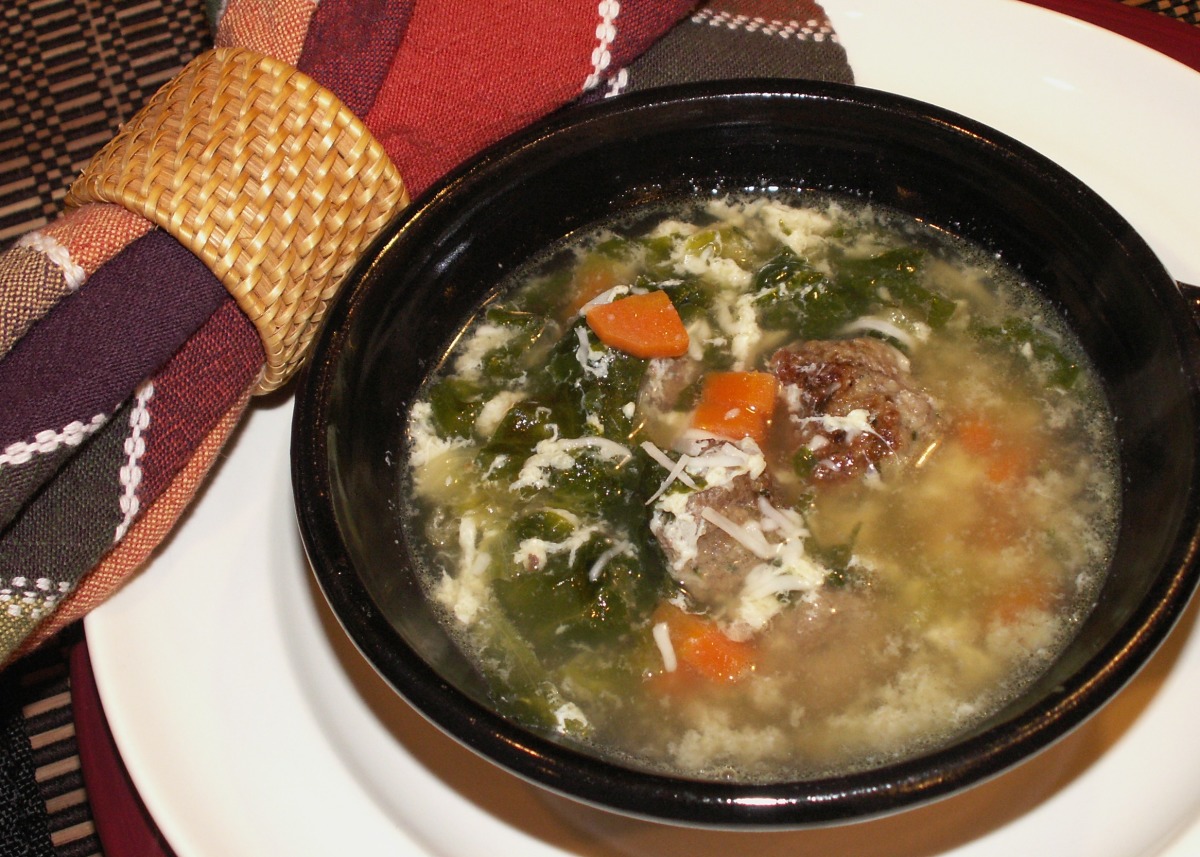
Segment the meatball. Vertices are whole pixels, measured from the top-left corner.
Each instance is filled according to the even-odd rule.
[[[737,597],[747,573],[763,560],[704,516],[714,512],[739,526],[757,521],[761,516],[758,500],[771,495],[771,481],[764,467],[755,465],[756,446],[749,455],[745,449],[729,442],[713,438],[700,441],[694,458],[712,463],[717,457],[728,456],[732,461],[743,460],[747,465],[731,464],[725,477],[697,490],[669,493],[659,501],[651,518],[650,528],[662,549],[672,574],[684,587],[695,601],[708,607],[719,609]]]
[[[771,356],[770,368],[780,382],[780,410],[775,418],[783,423],[784,447],[790,450],[808,449],[812,456],[811,478],[819,482],[849,480],[877,470],[885,458],[901,464],[924,452],[939,437],[940,429],[936,404],[928,394],[912,385],[907,356],[879,340],[867,337],[844,340],[814,340],[786,346]]]

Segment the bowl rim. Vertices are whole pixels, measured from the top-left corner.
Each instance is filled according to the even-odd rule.
[[[997,130],[946,109],[902,96],[861,87],[804,80],[742,80],[677,85],[627,94],[615,99],[569,107],[483,150],[429,188],[400,213],[365,254],[330,307],[297,386],[291,441],[293,495],[304,548],[321,589],[346,633],[382,677],[425,718],[459,742],[520,777],[573,800],[638,817],[683,824],[727,828],[795,828],[862,820],[920,805],[991,778],[1048,747],[1089,718],[1140,670],[1184,612],[1200,577],[1200,499],[1200,454],[1195,455],[1185,520],[1152,588],[1116,637],[1072,676],[1077,679],[1024,715],[927,754],[864,771],[816,779],[758,785],[677,778],[603,762],[524,729],[484,707],[439,676],[401,636],[371,600],[341,542],[328,471],[327,423],[334,365],[344,342],[345,328],[400,237],[423,227],[430,213],[512,162],[535,156],[563,134],[579,134],[589,126],[655,111],[664,105],[719,101],[776,102],[794,99],[877,109],[933,124],[1026,161],[1091,202],[1112,223],[1136,237],[1136,250],[1160,271],[1163,284],[1174,292],[1179,310],[1169,320],[1184,355],[1192,404],[1200,403],[1200,337],[1189,309],[1160,262],[1121,215],[1078,179],[1041,154]]]

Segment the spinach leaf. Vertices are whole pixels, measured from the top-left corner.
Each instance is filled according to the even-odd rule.
[[[560,435],[564,424],[570,424],[574,415],[555,405],[535,399],[526,399],[513,404],[509,409],[492,435],[477,454],[477,464],[481,473],[489,474],[493,478],[510,481],[514,480],[524,461],[532,455],[538,442]]]
[[[558,712],[566,701],[556,685],[546,678],[546,669],[529,643],[504,616],[494,614],[490,617],[489,642],[481,647],[480,658],[487,667],[482,673],[487,682],[490,697],[501,713],[522,723],[549,731],[561,731],[577,737],[585,737],[590,730],[587,724],[571,719],[560,721]]]
[[[482,396],[482,387],[477,383],[457,377],[445,377],[430,386],[429,393],[433,426],[441,437],[471,437],[475,421],[484,403]]]
[[[837,264],[837,283],[839,288],[844,288],[882,306],[897,306],[913,314],[935,329],[942,328],[957,308],[953,301],[926,288],[920,281],[920,272],[926,251],[912,246],[889,250],[871,257],[859,258],[841,258]]]
[[[1029,320],[1018,317],[1008,317],[998,325],[988,325],[973,322],[969,329],[979,341],[993,344],[1010,354],[1014,359],[1031,358],[1043,368],[1045,382],[1053,387],[1065,390],[1072,389],[1082,369],[1075,360],[1062,350],[1058,341],[1052,334],[1036,326]]]
[[[755,262],[755,245],[744,230],[736,226],[722,226],[701,230],[689,236],[684,243],[685,250],[690,253],[702,253],[707,251],[720,258],[729,259],[744,267],[751,267]]]
[[[627,441],[634,432],[634,419],[625,411],[626,405],[636,400],[648,361],[608,347],[591,336],[584,320],[580,319],[555,346],[545,372],[532,380],[538,396],[559,402],[564,410],[571,410],[573,417],[570,428],[564,427],[562,436],[577,436],[584,426],[589,425],[588,416],[593,417],[590,433],[621,442]],[[594,356],[590,372],[580,360],[580,341],[577,331],[584,331]]]
[[[686,326],[695,320],[708,314],[714,304],[714,297],[711,287],[707,286],[696,277],[687,275],[678,283],[666,289],[676,310]],[[641,280],[639,284],[649,288],[658,284],[648,280]]]
[[[544,567],[493,581],[493,590],[498,603],[508,619],[523,637],[528,640],[543,663],[556,665],[568,659],[576,649],[613,645],[643,627],[660,591],[660,582],[654,574],[649,573],[637,550],[609,557],[593,580],[589,572],[615,544],[612,539],[597,533],[575,552],[564,551],[550,554]]]
[[[664,235],[639,239],[637,243],[643,254],[643,262],[647,275],[657,281],[670,278],[673,274],[672,253],[674,242],[671,236]]]
[[[808,311],[808,303],[826,278],[806,261],[787,250],[769,260],[754,273],[753,287],[756,293],[755,304],[758,312],[760,325],[765,329],[804,331]]]
[[[488,323],[512,330],[513,334],[501,345],[487,352],[482,359],[481,376],[494,391],[504,382],[520,377],[527,369],[524,360],[532,347],[546,329],[547,323],[543,316],[511,309],[501,306],[489,308],[485,316]]]
[[[861,528],[860,524],[855,526],[847,540],[843,542],[828,544],[822,544],[810,537],[806,544],[806,550],[813,558],[828,570],[824,582],[827,587],[839,589],[868,583],[868,579],[863,569],[852,562],[854,546]]]

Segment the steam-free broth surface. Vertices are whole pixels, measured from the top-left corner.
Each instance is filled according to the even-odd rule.
[[[409,416],[413,532],[428,549],[422,561],[428,589],[506,715],[635,765],[702,777],[773,781],[861,769],[937,746],[985,719],[1040,674],[1076,631],[1101,585],[1118,512],[1111,418],[1082,355],[1052,312],[995,259],[900,215],[845,201],[807,197],[715,200],[652,213],[577,237],[531,265],[465,329]]]

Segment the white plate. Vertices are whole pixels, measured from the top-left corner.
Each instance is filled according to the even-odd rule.
[[[1200,814],[1200,742],[1194,740],[1194,713],[1200,710],[1200,648],[1191,611],[1147,669],[1105,710],[1064,741],[1025,765],[970,792],[924,809],[847,828],[756,836],[679,830],[625,820],[552,799],[489,766],[438,733],[391,694],[340,631],[313,585],[300,550],[292,517],[287,456],[290,401],[258,403],[204,497],[150,568],[86,621],[92,661],[112,731],[143,799],[179,857],[324,857],[335,854],[448,855],[642,855],[790,854],[990,857],[1031,854],[1101,857],[1188,853],[1188,828]],[[1146,236],[1176,277],[1200,283],[1200,172],[1187,162],[1200,136],[1200,76],[1163,56],[1102,30],[1011,0],[824,0],[861,84],[922,98],[997,126],[1055,159],[1101,192]]]

